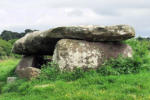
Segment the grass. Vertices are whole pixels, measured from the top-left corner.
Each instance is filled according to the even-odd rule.
[[[16,91],[6,92],[0,96],[0,100],[141,100],[141,99],[145,100],[149,100],[150,98],[150,77],[149,79],[150,73],[148,72],[143,72],[143,73],[132,75],[133,74],[128,75],[114,76],[99,76],[95,75],[93,78],[93,76],[89,76],[88,78],[81,79],[74,81],[66,82],[61,80],[53,82],[51,81],[45,81],[41,82],[37,81],[27,82],[21,83],[17,88],[19,89]]]
[[[14,73],[12,73],[17,64],[18,64],[19,60],[20,59],[11,58],[13,59],[1,60],[0,61],[0,81],[2,81],[6,79],[6,77],[7,77],[13,74]]]
[[[5,60],[0,60],[0,94],[1,92],[1,88],[5,85],[6,81],[6,79],[8,76],[12,76],[14,74],[14,70],[19,61],[19,59],[16,59],[13,58]]]
[[[150,77],[150,72],[148,71],[144,71],[137,74],[117,75],[102,76],[97,73],[93,71],[93,73],[91,70],[90,74],[87,74],[86,77],[77,79],[78,80],[72,81],[58,80],[54,81],[50,80],[38,80],[36,79],[31,81],[21,80],[17,80],[17,82],[10,84],[4,85],[1,89],[0,100],[149,100],[150,98],[150,80],[149,75]],[[18,63],[18,59],[8,59],[10,60],[5,60],[0,62],[0,67],[4,76],[7,76],[10,71],[15,68],[13,67]]]

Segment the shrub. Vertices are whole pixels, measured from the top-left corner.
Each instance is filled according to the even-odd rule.
[[[8,42],[4,40],[0,39],[0,56],[8,56],[12,53],[11,52],[12,45]]]
[[[97,72],[102,74],[103,75],[118,75],[122,74],[137,73],[143,70],[149,70],[150,68],[150,64],[149,57],[150,59],[149,53],[149,49],[148,51],[149,45],[148,46],[149,42],[150,41],[144,41],[146,40],[141,41],[134,39],[132,39],[125,42],[125,43],[129,44],[133,49],[133,57],[131,58],[125,58],[121,57],[121,56],[116,59],[111,59],[105,62],[97,71]]]
[[[70,72],[71,71],[61,71],[59,67],[56,63],[52,62],[51,62],[47,64],[42,66],[41,73],[39,78],[41,79],[39,80],[52,80],[53,81],[61,79],[63,80],[70,81],[78,79],[82,77],[84,77],[84,73],[82,69],[78,68]]]
[[[20,57],[20,56],[16,54],[14,54],[10,51],[12,50],[13,44],[16,40],[17,39],[9,40],[10,41],[2,40],[0,37],[0,59],[5,59],[9,57],[21,58]]]
[[[53,62],[49,62],[49,63],[42,66],[41,70],[40,79],[45,80],[45,79],[48,80],[55,80],[57,77],[61,72],[57,64]]]
[[[105,62],[97,71],[98,72],[102,74],[103,75],[113,75],[128,74],[133,73],[137,73],[142,69],[141,65],[142,67],[142,60],[138,58],[134,59],[136,58],[132,59],[134,58],[127,58],[119,57],[116,59],[111,59]]]

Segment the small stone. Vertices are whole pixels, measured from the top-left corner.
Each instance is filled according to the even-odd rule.
[[[21,78],[26,78],[30,80],[34,78],[38,77],[41,71],[40,69],[32,67],[27,67],[22,69],[21,68],[18,72],[17,70],[17,75]]]
[[[17,78],[18,77],[8,77],[7,80],[8,85],[9,84],[15,82]]]

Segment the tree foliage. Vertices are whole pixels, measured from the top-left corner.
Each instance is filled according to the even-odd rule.
[[[22,37],[28,33],[30,33],[36,31],[38,30],[36,30],[26,29],[25,32],[20,33],[16,32],[8,31],[10,30],[5,30],[1,33],[0,37],[4,40],[8,40],[6,41],[14,39],[18,39]]]

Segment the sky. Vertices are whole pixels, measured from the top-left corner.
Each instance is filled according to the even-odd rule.
[[[61,26],[78,25],[112,25],[125,24],[130,25],[134,28],[136,32],[136,36],[150,37],[150,0],[0,0],[0,33],[4,30],[9,30],[18,32],[22,32],[26,29],[30,29],[45,30],[49,29],[53,27]]]

